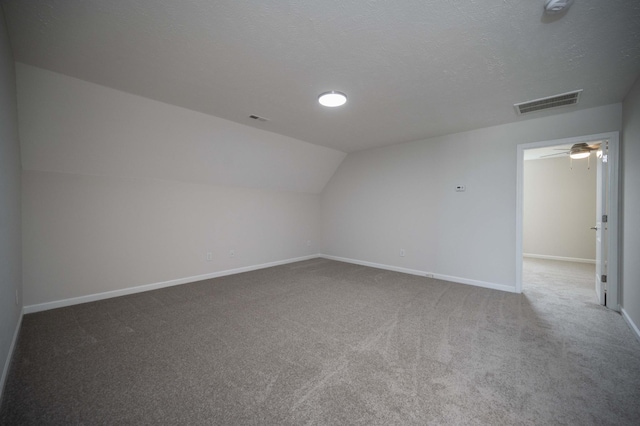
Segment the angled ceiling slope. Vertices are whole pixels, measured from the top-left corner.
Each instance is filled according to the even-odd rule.
[[[16,60],[67,75],[346,152],[446,134],[573,110],[620,102],[640,72],[640,3],[636,0],[577,0],[565,14],[550,16],[543,15],[543,0],[508,2],[501,0],[470,2],[433,1],[357,2],[301,0],[297,2],[132,0],[2,0]],[[583,88],[579,105],[517,117],[513,104]],[[346,92],[350,101],[342,108],[326,109],[317,104],[317,95],[330,89]],[[253,115],[270,118],[267,122],[251,119]]]

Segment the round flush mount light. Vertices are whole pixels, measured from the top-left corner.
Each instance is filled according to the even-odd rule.
[[[347,97],[344,93],[336,91],[330,91],[321,94],[318,98],[318,102],[322,105],[328,107],[336,107],[344,105],[347,101]]]
[[[574,0],[545,0],[544,8],[546,13],[551,15],[561,13],[565,11],[570,7]]]

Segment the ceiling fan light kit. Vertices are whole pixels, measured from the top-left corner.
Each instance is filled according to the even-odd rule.
[[[600,149],[600,143],[595,144],[579,143],[575,144],[570,148],[569,153],[571,159],[584,159],[590,157],[591,151],[595,151]]]
[[[570,153],[570,157],[573,159],[582,159],[586,158],[590,156],[590,150],[588,149],[582,149],[578,150],[575,150]]]

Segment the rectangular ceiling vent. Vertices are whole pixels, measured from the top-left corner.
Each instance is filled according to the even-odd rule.
[[[270,121],[266,118],[255,115],[250,115],[249,117],[252,119],[262,122],[265,122]]]
[[[582,89],[575,91],[561,94],[539,99],[516,104],[514,106],[518,115],[521,115],[533,112],[564,106],[574,105],[578,103]]]

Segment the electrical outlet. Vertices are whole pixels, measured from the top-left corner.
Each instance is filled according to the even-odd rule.
[[[466,189],[465,185],[457,185],[455,188],[456,192],[465,192],[466,190]]]
[[[434,278],[434,275],[431,273],[427,273],[424,275],[428,278]]]
[[[213,258],[212,252],[207,252],[206,255],[206,260],[208,261],[212,261],[212,256]]]
[[[229,250],[229,255],[230,257],[234,257],[235,255],[235,251],[236,250],[233,249]]]
[[[406,256],[405,255],[405,249],[400,249],[400,254],[398,254],[402,257]]]

